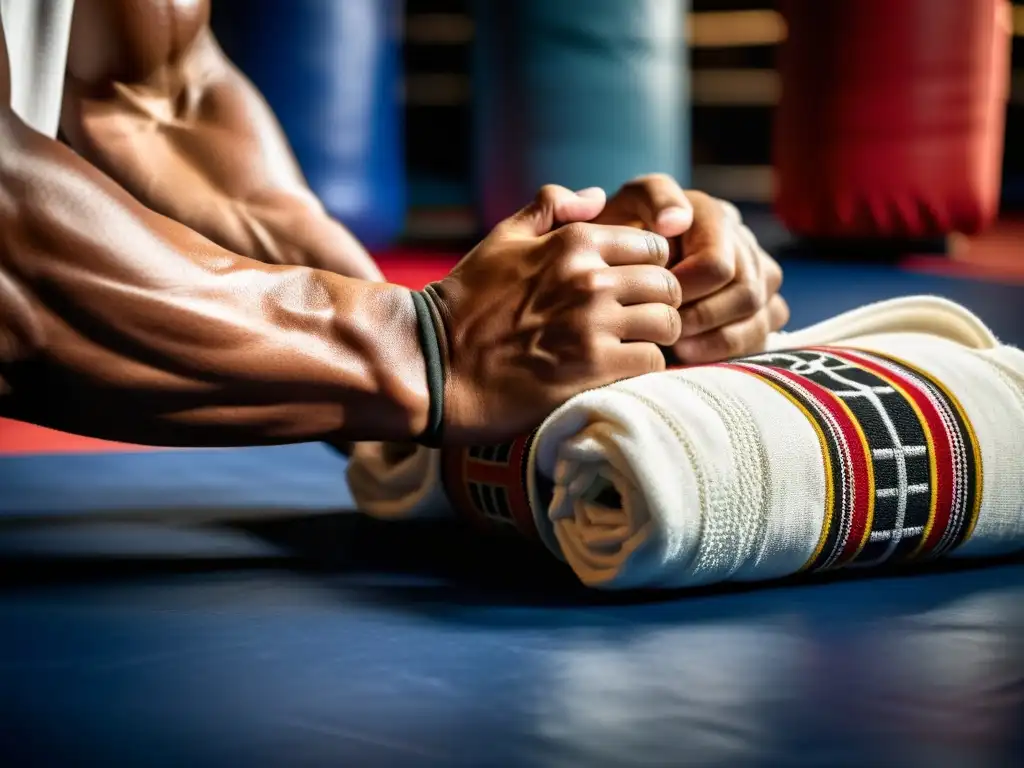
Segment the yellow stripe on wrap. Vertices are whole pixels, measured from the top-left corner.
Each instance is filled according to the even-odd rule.
[[[779,384],[756,372],[742,366],[736,366],[732,370],[739,370],[765,383],[777,391],[795,406],[806,418],[816,433],[822,453],[825,471],[826,487],[826,499],[823,523],[818,542],[813,553],[798,572],[806,571],[819,557],[823,549],[829,533],[834,515],[835,501],[835,489],[833,481],[832,462],[828,448],[828,441],[818,421],[802,403],[793,395]]]

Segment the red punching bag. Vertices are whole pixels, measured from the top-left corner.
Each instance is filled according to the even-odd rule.
[[[1005,0],[780,0],[789,34],[780,54],[781,98],[776,115],[774,146],[776,212],[792,233],[809,238],[936,238],[955,232],[975,233],[993,221],[998,208],[1010,52],[1010,4]]]

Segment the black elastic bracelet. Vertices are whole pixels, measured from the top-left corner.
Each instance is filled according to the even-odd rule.
[[[445,368],[438,335],[440,330],[437,326],[430,305],[430,300],[423,292],[413,291],[412,296],[417,318],[420,345],[425,359],[429,400],[427,425],[422,434],[417,438],[417,442],[428,447],[440,447],[442,438],[444,419]]]

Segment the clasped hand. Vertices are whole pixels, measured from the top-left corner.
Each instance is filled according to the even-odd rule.
[[[447,364],[445,427],[449,442],[479,442],[505,440],[537,425],[551,411],[582,390],[665,369],[665,347],[684,363],[710,362],[762,349],[768,333],[786,323],[789,309],[778,294],[782,270],[759,246],[732,206],[700,193],[684,193],[670,177],[649,175],[629,183],[610,199],[600,190],[573,191],[552,185],[544,187],[530,205],[500,224],[442,280],[431,287],[444,328],[442,343]],[[673,256],[670,239],[681,246]]]
[[[734,205],[699,191],[684,191],[672,177],[656,174],[637,178],[620,189],[590,221],[595,224],[625,225],[650,230],[676,243],[669,267],[678,280],[681,292],[681,334],[671,347],[678,361],[689,364],[714,362],[763,350],[768,334],[782,328],[789,320],[789,308],[780,294],[783,273],[777,262],[763,250]],[[600,197],[600,191],[588,193]]]

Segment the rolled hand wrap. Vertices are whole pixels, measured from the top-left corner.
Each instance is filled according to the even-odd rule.
[[[980,320],[955,303],[921,296],[871,305],[797,332],[773,337],[767,353],[720,364],[682,368],[635,378],[579,395],[554,412],[534,433],[506,445],[436,451],[369,444],[356,446],[349,479],[360,507],[368,514],[390,518],[457,515],[486,527],[513,530],[538,539],[590,586],[609,589],[686,587],[728,581],[757,581],[848,567],[920,562],[944,556],[987,557],[1024,549],[1024,460],[1019,447],[1024,430],[1024,353],[999,343]]]

